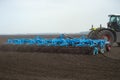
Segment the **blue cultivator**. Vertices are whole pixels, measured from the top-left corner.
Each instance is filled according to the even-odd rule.
[[[88,47],[92,48],[92,51],[93,55],[100,53],[98,52],[103,53],[105,53],[103,52],[108,51],[108,46],[110,46],[108,41],[102,39],[96,40],[89,39],[85,37],[75,38],[67,38],[62,34],[63,35],[59,35],[61,36],[57,38],[47,39],[38,37],[32,38],[34,39],[28,38],[13,39],[8,39],[7,42],[7,44],[18,45],[35,45],[41,47],[65,47],[67,48],[72,47],[76,48],[80,47],[84,47],[84,48]]]

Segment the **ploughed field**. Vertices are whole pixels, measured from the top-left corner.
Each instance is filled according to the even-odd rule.
[[[77,49],[75,50],[68,49],[69,51],[63,53],[62,51],[56,52],[50,52],[49,54],[49,51],[45,52],[44,50],[43,52],[37,51],[39,52],[29,51],[25,52],[23,51],[10,51],[4,50],[6,51],[1,50],[0,53],[0,80],[120,80],[120,47],[113,47],[111,51],[110,52],[103,55],[101,54],[95,56],[81,53],[85,51],[83,51],[77,52]],[[17,36],[11,35],[1,35],[0,38],[0,45],[1,45],[9,38],[24,38],[22,37],[32,38],[35,36],[33,35],[15,35]],[[45,35],[42,37],[48,37],[46,38],[53,37],[57,37],[57,35],[49,35],[51,36]],[[77,35],[71,35],[74,37],[80,37]],[[10,48],[10,46],[7,47]]]

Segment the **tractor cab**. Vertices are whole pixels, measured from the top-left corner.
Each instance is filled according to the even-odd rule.
[[[108,28],[112,29],[118,32],[120,32],[120,14],[118,15],[109,15],[109,17]]]

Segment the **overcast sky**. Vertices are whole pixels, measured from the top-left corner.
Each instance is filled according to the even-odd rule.
[[[101,24],[106,27],[106,23],[108,22],[108,15],[111,14],[120,14],[120,0],[0,0],[0,34],[15,34],[34,33],[78,33],[82,31],[88,31],[92,24],[96,27],[100,25],[98,24]]]

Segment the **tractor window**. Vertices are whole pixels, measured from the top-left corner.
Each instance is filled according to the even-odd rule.
[[[117,22],[117,18],[113,16],[112,17],[111,15],[110,22]]]
[[[117,17],[117,23],[120,27],[120,17]]]

